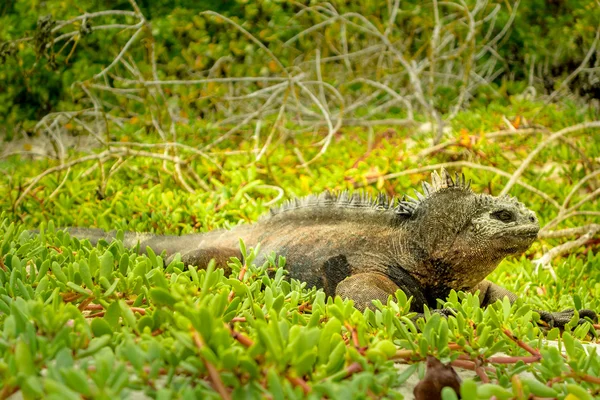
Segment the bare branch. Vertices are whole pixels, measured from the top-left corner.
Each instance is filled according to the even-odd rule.
[[[138,36],[143,30],[141,27],[144,23],[139,23],[136,27],[141,26],[134,34],[125,45],[115,59],[105,68],[100,72],[98,74],[94,75],[94,79],[97,79],[103,76],[114,67],[125,54],[131,45],[134,43]]]
[[[509,181],[500,194],[501,195],[507,194],[508,192],[520,177],[532,161],[543,149],[554,141],[565,135],[579,130],[591,128],[600,128],[600,121],[595,121],[593,122],[586,122],[565,128],[553,134],[541,142],[525,159],[511,177]]]
[[[218,13],[211,11],[204,11],[199,14],[202,15],[210,15],[222,19],[228,23],[232,25],[260,47],[264,51],[275,61],[283,73],[289,78],[291,78],[287,70],[283,65],[279,59],[273,54],[271,50],[267,47],[259,40],[245,29],[241,26],[232,20]]]
[[[553,91],[546,102],[551,102],[573,79],[584,69],[592,56],[595,53],[598,42],[600,38],[600,28],[597,29],[595,38],[587,53],[579,67],[568,76],[554,92]]]
[[[369,178],[367,179],[368,183],[373,183],[380,179],[386,180],[398,178],[398,177],[408,175],[422,173],[428,171],[437,170],[442,168],[457,167],[464,167],[488,171],[506,177],[511,177],[511,175],[497,168],[478,164],[466,161],[457,161],[453,162],[439,163],[418,168],[410,169],[377,177]],[[560,204],[544,192],[521,181],[517,180],[515,183],[543,198],[548,202],[558,208],[560,208]],[[359,187],[364,185],[358,184]]]
[[[585,234],[595,229],[597,232],[600,228],[600,224],[590,224],[583,226],[574,228],[570,228],[554,231],[545,232],[541,232],[538,234],[538,238],[543,239],[561,238],[566,237]],[[600,213],[597,214],[600,215]]]
[[[592,224],[587,226],[587,232],[576,240],[569,241],[551,249],[539,258],[533,261],[536,266],[536,272],[540,266],[545,267],[550,265],[552,260],[557,257],[568,252],[573,249],[578,248],[582,246],[592,238],[596,233],[600,231],[600,224]]]

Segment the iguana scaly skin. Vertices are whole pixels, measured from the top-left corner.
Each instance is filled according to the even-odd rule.
[[[535,213],[514,198],[507,196],[498,197],[474,193],[463,176],[452,177],[443,169],[440,174],[433,172],[431,184],[423,182],[423,193],[416,192],[417,198],[404,197],[398,201],[382,195],[373,198],[363,194],[343,192],[337,195],[329,192],[289,201],[254,224],[237,226],[232,229],[180,236],[159,236],[141,233],[125,233],[124,245],[132,247],[139,243],[141,250],[150,247],[157,253],[165,251],[170,259],[179,252],[184,263],[204,268],[213,257],[219,266],[226,267],[229,257],[240,257],[239,238],[250,248],[260,243],[260,254],[256,262],[260,264],[271,251],[286,258],[286,265],[291,277],[323,289],[327,295],[351,298],[359,310],[372,305],[372,300],[377,299],[385,303],[389,295],[400,289],[413,298],[412,310],[422,312],[424,304],[435,308],[437,299],[445,299],[451,290],[478,291],[483,306],[507,296],[511,302],[517,299],[515,295],[485,279],[506,256],[519,254],[527,250],[534,241],[540,228]],[[94,243],[101,239],[111,240],[115,234],[96,230],[72,228],[68,231],[76,237],[89,239]],[[547,322],[564,325],[574,313],[541,314]]]

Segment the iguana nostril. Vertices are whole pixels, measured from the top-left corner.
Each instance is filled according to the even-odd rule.
[[[536,223],[536,219],[535,216],[530,216],[529,218],[530,222],[534,223],[535,221]]]

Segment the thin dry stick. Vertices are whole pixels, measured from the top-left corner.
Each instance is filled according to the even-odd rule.
[[[320,50],[318,49],[316,50],[315,59],[315,66],[317,77],[318,82],[322,83],[323,81],[322,76],[321,65],[320,54]],[[319,96],[322,103],[326,109],[328,114],[329,113],[330,113],[327,101],[325,95],[324,87],[322,84],[318,86],[319,92]]]
[[[593,237],[596,233],[600,231],[600,225],[596,224],[590,224],[589,227],[588,232],[576,240],[570,241],[553,248],[547,252],[539,258],[533,261],[534,264],[536,264],[536,272],[539,266],[546,266],[550,264],[553,259],[561,255],[566,253],[572,249],[577,248],[582,246]]]
[[[52,29],[52,33],[56,32],[66,26],[82,20],[91,19],[98,17],[119,15],[133,17],[138,17],[139,15],[133,11],[117,10],[107,10],[103,11],[89,13],[85,13],[66,21],[57,21],[57,25]]]
[[[565,128],[553,134],[544,140],[530,153],[513,174],[507,184],[501,192],[500,195],[504,195],[508,193],[535,157],[547,146],[554,141],[565,135],[579,130],[591,128],[600,128],[600,121],[595,121],[591,122],[586,122]]]
[[[325,88],[332,92],[334,96],[338,99],[340,105],[337,115],[336,113],[336,118],[341,119],[343,116],[345,107],[344,106],[344,98],[336,88],[332,85],[326,82],[318,80],[305,80],[300,83],[305,86],[308,85],[316,85],[320,88]],[[322,103],[327,110],[327,112],[331,119],[331,113],[329,113],[329,108],[327,103]],[[324,140],[319,143],[319,144],[324,142]]]
[[[600,224],[589,224],[579,227],[562,229],[557,231],[543,232],[543,231],[538,234],[538,238],[545,239],[566,237],[584,234],[588,233],[593,230],[596,229],[596,230],[600,229]],[[600,213],[597,214],[600,216]]]
[[[465,48],[470,47],[469,55],[466,60],[463,60],[463,74],[460,91],[458,98],[448,119],[453,119],[461,109],[467,95],[469,88],[468,83],[472,66],[475,62],[475,56],[474,56],[476,40],[475,39],[475,22],[471,13],[467,5],[463,3],[462,7],[453,3],[443,3],[448,6],[455,6],[464,11],[467,17],[469,30],[466,38],[463,44]],[[436,141],[437,142],[441,139],[441,135]]]
[[[278,58],[272,52],[272,51],[253,35],[241,26],[235,22],[228,18],[218,13],[211,11],[204,11],[199,14],[202,15],[210,15],[222,19],[228,23],[232,25],[266,52],[277,64],[283,73],[289,78],[291,78],[287,70]]]
[[[21,195],[15,202],[12,207],[15,209],[29,193],[34,186],[44,177],[51,174],[71,167],[78,164],[83,163],[90,161],[103,159],[105,157],[110,154],[110,150],[107,150],[101,153],[87,156],[59,165],[55,167],[50,168],[33,178],[29,185],[25,189]]]
[[[221,142],[225,140],[240,129],[249,122],[253,119],[258,116],[276,99],[278,95],[282,93],[288,87],[284,87],[280,89],[272,93],[272,94],[267,100],[259,109],[245,117],[244,120],[214,141],[204,146],[201,150],[207,150]]]
[[[123,167],[128,160],[125,159],[121,157],[122,158],[117,159],[116,161],[111,167],[108,174],[106,179],[108,180],[119,170]]]
[[[385,91],[397,100],[402,102],[406,106],[407,112],[407,119],[411,120],[414,119],[414,116],[412,107],[408,101],[405,97],[401,96],[394,90],[390,87],[382,83],[374,81],[369,79],[361,78],[357,78],[352,82],[360,82],[365,83],[378,88]]]
[[[400,4],[400,0],[394,0],[394,4],[393,4],[391,12],[389,13],[389,17],[388,19],[386,28],[384,32],[384,35],[389,36],[389,35],[394,27],[396,22],[396,18],[398,13]]]
[[[284,114],[287,102],[287,94],[286,99],[281,106],[277,117],[263,146],[256,156],[255,161],[259,161],[266,152],[268,148],[271,143],[272,139],[276,132],[282,118]],[[258,127],[258,122],[257,125]]]
[[[285,194],[284,190],[280,187],[278,186],[262,184],[263,185],[257,185],[256,188],[259,189],[267,189],[276,190],[278,193],[276,197],[269,201],[263,204],[268,207],[274,204],[275,204],[282,199]]]
[[[540,232],[545,232],[549,230],[557,225],[561,222],[567,219],[577,216],[600,216],[600,212],[588,211],[574,211],[555,218],[543,227]]]
[[[133,35],[125,45],[115,59],[105,68],[100,72],[92,77],[95,79],[102,77],[116,65],[119,61],[125,54],[131,45],[134,43],[138,36],[143,30],[141,27],[143,24],[143,22],[139,22],[135,27],[141,26],[140,27]]]
[[[69,167],[66,172],[65,175],[61,182],[52,193],[48,196],[47,201],[53,199],[60,190],[63,187],[67,180],[70,175],[71,170]]]
[[[91,19],[104,16],[112,16],[119,15],[137,17],[139,16],[135,12],[120,10],[107,10],[93,13],[85,13],[70,20],[66,21],[56,21],[57,25],[51,30],[52,34],[57,32],[64,27],[77,21]],[[104,25],[90,26],[91,31],[114,29],[129,29],[135,25],[121,24],[111,24],[109,25]],[[46,45],[46,49],[57,43],[63,40],[72,38],[80,35],[80,31],[78,30],[72,32],[66,33],[58,36],[48,43]],[[14,40],[14,43],[19,43],[28,42],[34,39],[33,36],[30,36]]]
[[[381,92],[380,90],[375,90],[375,91],[365,96],[362,96],[358,97],[356,101],[345,108],[345,113],[349,114],[355,110],[360,107],[366,106],[372,102],[372,101],[377,99],[380,96]]]
[[[547,130],[544,128],[527,128],[518,130],[512,129],[494,132],[486,134],[482,134],[480,138],[485,140],[492,139],[498,137],[509,136],[520,134],[530,134],[546,132]],[[459,143],[461,139],[460,138],[456,138],[427,148],[418,153],[417,156],[418,159],[428,156],[430,154],[435,153],[447,147],[455,145]]]
[[[387,47],[394,55],[407,72],[412,86],[414,90],[414,95],[425,110],[433,116],[437,113],[430,104],[425,100],[424,95],[420,81],[416,71],[410,63],[406,59],[402,53],[393,45],[387,36],[381,33],[362,15],[354,13],[347,13],[342,16],[346,21],[364,32],[377,36]],[[348,20],[347,17],[356,17],[364,23],[371,28],[367,28],[361,25]]]
[[[595,39],[594,40],[582,62],[577,69],[570,74],[561,84],[554,92],[552,92],[547,101],[548,103],[552,101],[568,84],[572,80],[583,70],[596,50],[596,47],[600,38],[600,27],[596,33]]]
[[[292,77],[288,78],[282,77],[238,77],[216,78],[193,79],[187,80],[164,80],[144,81],[142,82],[138,80],[116,77],[113,77],[127,85],[143,84],[143,86],[166,85],[182,85],[187,86],[214,82],[215,83],[224,83],[247,82],[251,83],[262,82],[287,82],[291,79],[295,79],[298,77]]]
[[[372,183],[380,179],[387,180],[396,178],[402,176],[420,173],[428,171],[451,167],[464,167],[488,171],[506,177],[510,177],[511,175],[497,168],[478,164],[466,161],[457,161],[455,162],[449,162],[436,164],[389,174],[378,177],[368,178],[366,182]],[[560,209],[560,204],[544,192],[530,185],[520,181],[516,181],[517,184],[543,198],[551,204]],[[359,187],[364,186],[364,184],[360,183],[356,185]]]
[[[75,165],[90,161],[103,160],[106,158],[128,156],[134,156],[154,158],[165,160],[178,164],[186,164],[186,162],[176,157],[172,157],[144,151],[138,151],[125,148],[115,148],[113,149],[106,150],[100,153],[86,156],[71,161],[48,169],[38,175],[32,179],[19,198],[15,202],[13,206],[15,209],[23,200],[37,183],[46,176],[59,171],[73,167]]]
[[[479,59],[485,55],[485,51],[493,46],[504,37],[510,28],[516,16],[517,10],[521,0],[517,0],[513,5],[511,14],[508,21],[503,28],[499,34],[486,44],[485,48],[476,55],[476,59]]]
[[[334,134],[341,128],[342,121],[339,117],[334,128],[329,114],[326,108],[313,93],[309,90],[301,83],[297,81],[297,86],[309,96],[321,111],[326,121],[329,132],[322,147],[315,157],[307,162],[307,166],[315,161],[325,153],[330,144]]]
[[[123,142],[116,142],[108,142],[109,145],[116,145],[136,147],[144,147],[148,148],[163,147],[177,147],[190,152],[196,154],[212,163],[216,167],[220,170],[222,170],[222,166],[215,161],[209,154],[191,146],[176,142],[150,143]]]
[[[258,119],[256,124],[255,127],[253,139],[254,139],[254,151],[256,152],[260,151],[258,149],[258,147],[260,140],[260,134],[262,126],[262,120]]]
[[[183,175],[183,173],[181,169],[181,165],[179,163],[175,163],[175,169],[176,175],[180,184],[184,187],[185,190],[194,195],[195,191],[190,185],[189,185]]]
[[[342,126],[364,126],[368,127],[373,126],[410,126],[415,125],[416,122],[414,120],[406,119],[391,119],[370,120],[352,119],[336,120],[336,126],[338,123]],[[319,126],[326,126],[326,122],[322,121],[305,121],[301,120],[297,122],[302,125]]]
[[[187,165],[187,170],[188,172],[200,187],[207,192],[211,191],[211,190],[207,183],[202,179],[200,177],[193,168],[189,165]]]
[[[600,195],[600,188],[599,188],[594,191],[586,196],[577,203],[566,210],[566,212],[570,212],[575,210],[579,208],[583,205],[589,202]]]
[[[429,103],[424,98],[422,89],[419,78],[416,71],[403,55],[394,45],[387,36],[377,30],[377,28],[365,17],[357,13],[347,13],[341,16],[336,16],[331,19],[329,23],[331,23],[338,19],[342,19],[345,23],[371,35],[378,37],[393,54],[405,69],[409,76],[409,78],[414,90],[414,95],[426,111],[433,116],[437,113]],[[296,40],[303,35],[309,33],[310,29],[307,29],[289,40],[286,44],[294,40]],[[357,18],[366,26],[353,22],[347,18]]]
[[[438,45],[440,37],[441,26],[440,22],[438,4],[437,0],[433,0],[432,6],[434,13],[434,21],[435,23],[430,42],[430,46],[431,50],[429,55],[430,59],[429,91],[430,98],[433,98],[434,90],[434,78]]]

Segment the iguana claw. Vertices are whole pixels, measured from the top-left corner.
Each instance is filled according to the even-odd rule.
[[[456,316],[458,312],[455,309],[451,308],[443,308],[439,309],[434,309],[430,310],[431,314],[438,314],[442,317],[447,318],[450,316]],[[417,313],[415,317],[412,319],[415,321],[420,318],[425,318],[425,314],[423,313]]]
[[[540,318],[541,322],[549,328],[557,327],[563,329],[566,324],[572,319],[575,312],[576,311],[572,309],[568,309],[560,312],[551,312],[540,310],[535,311],[540,314]],[[582,324],[583,322],[591,320],[594,324],[598,322],[598,315],[595,311],[587,309],[583,309],[578,311],[580,319],[577,324]]]

